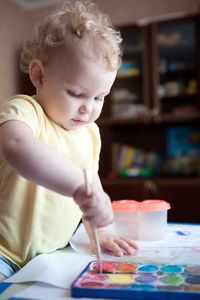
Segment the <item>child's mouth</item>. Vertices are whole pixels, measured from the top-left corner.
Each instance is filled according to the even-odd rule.
[[[86,121],[84,121],[76,119],[72,119],[73,122],[78,125],[82,125],[86,124]]]

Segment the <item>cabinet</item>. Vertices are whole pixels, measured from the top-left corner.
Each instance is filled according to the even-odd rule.
[[[123,39],[123,62],[109,96],[105,99],[105,103],[102,114],[98,122],[102,138],[102,148],[100,164],[100,175],[104,188],[109,194],[112,200],[127,199],[143,200],[148,198],[163,199],[170,202],[172,207],[169,213],[169,221],[180,222],[194,222],[199,223],[200,219],[200,15],[193,15],[188,17],[153,23],[140,27],[133,25],[120,27]],[[179,139],[180,144],[178,149],[175,138]],[[193,136],[194,141],[188,141],[188,136]]]

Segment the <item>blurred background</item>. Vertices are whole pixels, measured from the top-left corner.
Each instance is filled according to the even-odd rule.
[[[200,0],[92,0],[98,5],[99,9],[109,15],[113,23],[120,29],[123,39],[123,61],[110,94],[107,98],[101,117],[98,121],[102,137],[102,149],[100,165],[100,174],[104,188],[110,195],[112,200],[131,199],[140,201],[147,199],[162,199],[170,202],[169,221],[196,223],[200,223]],[[26,93],[32,95],[34,91],[27,76],[23,75],[19,69],[19,60],[22,42],[25,37],[29,35],[35,24],[51,11],[62,0],[0,0],[0,92],[0,105],[9,97],[17,93]]]

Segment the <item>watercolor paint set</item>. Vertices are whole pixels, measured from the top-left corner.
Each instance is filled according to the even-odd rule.
[[[161,299],[178,299],[182,300],[187,299],[200,299],[200,265],[185,265],[165,264],[160,265],[152,264],[139,264],[124,262],[102,262],[102,268],[103,272],[99,274],[99,266],[97,262],[93,261],[88,264],[71,286],[71,293],[72,297],[108,298],[115,299]]]

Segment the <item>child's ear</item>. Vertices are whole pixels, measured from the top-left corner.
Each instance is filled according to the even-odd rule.
[[[36,59],[35,59],[30,63],[29,68],[29,73],[30,79],[32,83],[35,87],[36,88],[41,88],[43,84],[44,69],[43,65],[40,60]]]

